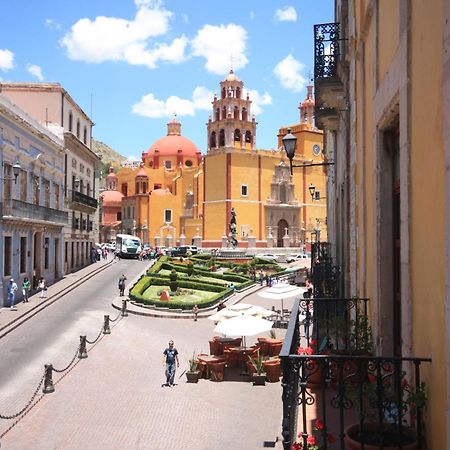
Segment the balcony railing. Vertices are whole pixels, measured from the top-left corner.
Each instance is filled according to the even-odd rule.
[[[30,203],[15,199],[6,199],[3,204],[3,217],[8,216],[16,218],[40,221],[45,222],[51,222],[63,225],[68,224],[68,214],[67,212]]]
[[[294,303],[293,311],[299,311],[291,315],[283,347],[280,353],[283,373],[282,388],[283,413],[282,430],[284,449],[308,448],[312,441],[321,449],[367,448],[369,444],[381,449],[393,444],[397,448],[405,448],[412,442],[416,442],[417,449],[425,449],[423,418],[423,409],[426,399],[426,388],[421,378],[421,363],[430,363],[432,359],[407,357],[383,357],[346,353],[344,349],[324,349],[319,353],[311,354],[310,349],[300,347],[305,341],[301,334],[302,329],[301,318],[306,306],[299,299]],[[340,303],[333,301],[337,310]],[[342,299],[343,304],[348,304],[348,300]],[[321,333],[326,335],[326,330],[322,329]],[[343,342],[342,336],[337,341]],[[356,443],[348,444],[353,439]]]
[[[311,265],[311,276],[314,288],[314,297],[325,297],[336,298],[339,294],[340,270],[339,266],[334,265],[331,253],[331,244],[327,242],[316,242],[312,244]]]
[[[94,198],[77,191],[73,190],[75,191],[72,191],[72,201],[75,202],[88,206],[92,208],[97,209],[98,203],[97,199]]]
[[[314,70],[314,78],[324,78],[336,76],[337,64],[340,54],[340,23],[328,23],[324,24],[314,25],[314,45],[315,49]]]

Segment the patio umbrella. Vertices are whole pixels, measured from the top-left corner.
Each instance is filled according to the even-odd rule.
[[[220,322],[215,328],[214,332],[222,334],[228,337],[251,336],[269,331],[272,327],[273,323],[265,319],[246,314],[239,314],[241,315]]]
[[[240,312],[244,310],[247,310],[253,306],[251,304],[241,303],[236,303],[236,304],[228,306],[227,309],[234,311],[238,311]]]
[[[231,307],[222,309],[223,310],[219,311],[208,317],[209,320],[216,322],[218,322],[222,320],[226,320],[231,318],[242,314],[255,316],[262,318],[272,316],[275,312],[256,305],[245,305],[249,307],[240,311],[231,310]]]
[[[269,317],[275,314],[274,311],[266,309],[262,307],[257,305],[252,305],[250,309],[244,310],[245,314],[251,315],[262,318]]]
[[[298,296],[302,296],[306,289],[301,287],[284,283],[278,283],[271,287],[267,288],[257,294],[261,297],[276,300],[281,300],[281,309],[284,310],[283,300],[289,298]]]
[[[227,319],[238,316],[240,313],[237,311],[230,310],[229,308],[225,308],[208,317],[208,319],[212,321],[217,322],[221,320]]]

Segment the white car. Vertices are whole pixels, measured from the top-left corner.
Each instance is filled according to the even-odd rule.
[[[268,254],[262,254],[256,255],[257,257],[262,259],[271,260],[275,261],[278,260],[278,256],[277,255],[266,253]]]
[[[303,253],[299,254],[291,255],[286,258],[286,262],[289,263],[297,261],[302,261],[309,258],[307,254]]]

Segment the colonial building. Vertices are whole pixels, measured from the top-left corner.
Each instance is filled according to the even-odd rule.
[[[34,83],[0,82],[0,92],[7,97],[44,126],[63,140],[66,153],[65,157],[64,198],[65,206],[69,214],[69,220],[64,229],[64,242],[63,273],[69,273],[90,263],[90,250],[95,241],[99,229],[98,222],[97,202],[98,192],[98,166],[100,159],[91,149],[92,123],[90,119],[62,86],[58,83]]]
[[[315,51],[316,123],[324,131],[328,150],[336,162],[329,179],[330,212],[328,216],[330,241],[343,275],[341,289],[344,297],[357,296],[370,299],[370,316],[377,355],[396,356],[402,369],[414,376],[408,357],[432,357],[431,364],[422,364],[421,381],[426,382],[428,399],[425,414],[427,449],[445,449],[450,447],[450,345],[448,320],[450,308],[450,169],[450,3],[440,0],[425,2],[419,0],[359,1],[340,0],[336,2],[335,22],[316,26]]]
[[[63,229],[68,220],[68,213],[64,211],[64,145],[62,141],[2,95],[0,95],[0,158],[2,169],[0,188],[1,213],[0,228],[0,280],[1,304],[6,306],[6,285],[11,276],[19,285],[27,276],[35,288],[38,278],[43,276],[49,284],[64,274],[63,257]],[[17,299],[21,298],[22,293],[21,288],[17,294]]]
[[[109,173],[109,189],[102,194],[104,241],[119,230],[137,234],[145,241],[153,245],[170,246],[190,242],[203,247],[221,247],[227,245],[232,207],[236,211],[239,247],[284,247],[309,248],[310,240],[318,237],[319,227],[322,227],[322,238],[326,238],[326,209],[320,193],[325,191],[324,167],[305,167],[291,175],[288,161],[281,147],[281,139],[287,132],[287,126],[279,130],[278,150],[261,150],[256,147],[257,122],[251,112],[251,98],[244,94],[243,82],[231,71],[220,84],[220,99],[216,95],[212,101],[213,113],[207,124],[207,153],[203,156],[193,143],[181,134],[181,124],[176,118],[168,123],[167,136],[156,141],[143,155],[140,169],[124,168],[116,175]],[[307,98],[300,106],[301,121],[290,127],[298,139],[296,163],[324,162],[322,131],[315,128],[313,120],[314,102],[310,86]],[[310,193],[309,185],[314,185],[316,193],[313,199]],[[120,193],[122,195],[120,212],[118,206]]]

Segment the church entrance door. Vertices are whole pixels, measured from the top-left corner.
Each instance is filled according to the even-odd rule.
[[[284,219],[280,219],[278,223],[277,234],[277,247],[283,247],[283,237],[285,234],[285,229],[289,229],[289,227],[287,221]]]

